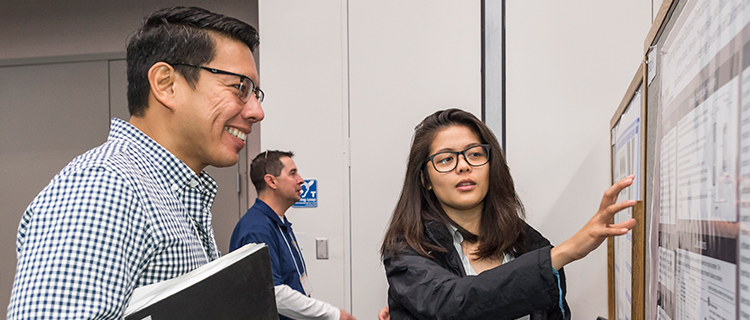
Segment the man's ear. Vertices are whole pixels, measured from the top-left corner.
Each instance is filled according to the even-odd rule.
[[[150,67],[147,74],[151,93],[162,105],[172,110],[173,110],[176,103],[175,96],[176,72],[172,66],[164,62],[158,62]]]
[[[268,187],[275,190],[277,186],[276,184],[276,180],[274,176],[270,174],[266,174],[264,177],[264,179]]]

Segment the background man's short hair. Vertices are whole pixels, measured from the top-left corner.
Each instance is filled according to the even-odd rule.
[[[250,178],[258,194],[266,188],[266,183],[264,178],[266,174],[270,174],[277,178],[280,175],[283,168],[283,165],[279,158],[286,157],[292,158],[295,154],[291,151],[268,150],[260,153],[251,161]]]

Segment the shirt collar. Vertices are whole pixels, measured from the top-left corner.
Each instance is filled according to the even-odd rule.
[[[277,226],[282,227],[291,227],[292,224],[285,217],[281,218],[273,209],[260,199],[256,198],[255,206],[264,214],[277,224]]]
[[[454,245],[462,261],[465,270],[467,274],[477,275],[473,268],[470,264],[467,256],[463,252],[461,244],[464,239],[463,237],[456,227],[451,224],[446,224],[450,231],[452,235]],[[515,257],[505,254],[503,256],[503,262],[500,264],[504,264],[513,260]]]
[[[183,162],[150,137],[126,121],[114,117],[111,122],[111,127],[108,140],[121,140],[130,142],[139,149],[144,157],[159,171],[158,174],[168,183],[168,187],[174,192],[181,190],[187,186],[197,188],[207,197],[209,207],[212,204],[218,189],[215,180],[203,170],[198,176]]]
[[[460,245],[463,241],[464,240],[462,235],[461,234],[455,226],[451,224],[446,224],[449,229],[451,233],[453,239],[454,245]]]
[[[463,241],[463,237],[460,233],[456,227],[451,224],[446,224],[448,228],[452,235],[454,248],[455,248],[463,267],[464,273],[467,275],[477,275],[476,271],[473,268],[470,263],[469,258],[465,254],[461,245]]]

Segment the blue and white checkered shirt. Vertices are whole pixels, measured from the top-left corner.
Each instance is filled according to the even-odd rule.
[[[134,289],[181,275],[219,257],[211,223],[211,207],[217,191],[216,182],[204,171],[198,176],[185,164],[149,137],[125,121],[112,119],[108,142],[76,158],[61,171],[52,180],[29,205],[20,222],[17,238],[17,269],[6,319],[120,319]]]

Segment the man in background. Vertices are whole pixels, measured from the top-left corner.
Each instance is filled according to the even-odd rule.
[[[107,142],[75,159],[56,175],[27,208],[22,217],[17,234],[17,266],[7,319],[120,319],[134,289],[182,275],[219,257],[211,221],[211,207],[217,191],[216,183],[203,169],[207,166],[225,167],[236,164],[252,125],[265,117],[262,108],[263,92],[258,88],[259,78],[252,52],[259,43],[256,29],[239,20],[197,8],[174,7],[157,11],[145,18],[143,26],[130,39],[127,48],[128,105],[131,116],[129,122],[113,118]]]
[[[292,319],[314,319],[343,320],[356,319],[344,310],[335,307],[328,303],[310,297],[311,288],[309,282],[306,266],[290,223],[285,216],[286,211],[299,200],[304,180],[300,175],[292,158],[293,152],[267,151],[257,155],[251,163],[250,178],[256,189],[258,196],[254,204],[240,220],[235,228],[230,241],[230,251],[237,249],[248,243],[265,243],[269,248],[278,311],[281,320]]]

